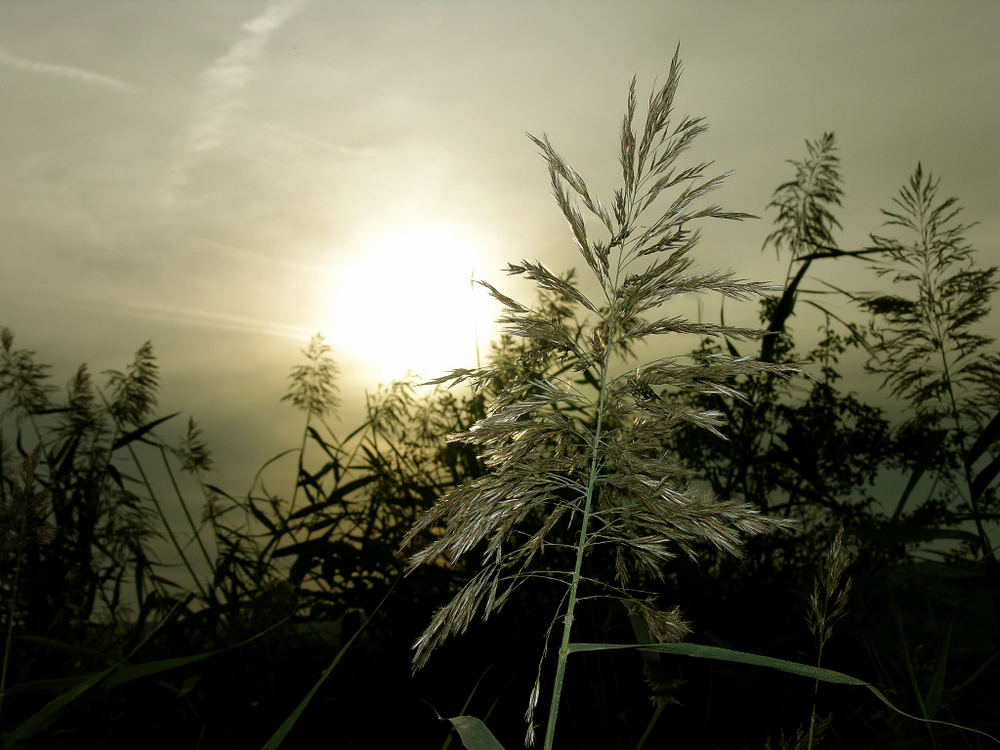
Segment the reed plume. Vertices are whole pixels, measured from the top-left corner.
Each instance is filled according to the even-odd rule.
[[[681,390],[742,397],[730,384],[736,376],[791,372],[791,367],[724,355],[658,357],[637,365],[629,356],[635,343],[671,333],[740,340],[759,338],[759,330],[697,322],[661,310],[681,295],[713,293],[741,301],[773,291],[773,286],[741,280],[724,271],[694,271],[691,255],[700,235],[692,226],[706,219],[742,220],[750,215],[700,203],[727,175],[705,177],[707,162],[681,167],[678,159],[707,127],[702,117],[672,121],[672,105],[682,71],[677,48],[665,84],[651,94],[642,131],[635,129],[636,79],[632,78],[619,143],[622,184],[607,208],[546,138],[529,135],[547,164],[552,191],[598,293],[588,295],[572,278],[558,275],[536,260],[507,265],[507,274],[524,276],[571,308],[581,326],[512,299],[487,282],[480,282],[505,309],[500,321],[507,334],[531,342],[531,356],[511,372],[508,364],[453,371],[432,383],[468,383],[479,393],[500,379],[505,383],[481,420],[452,439],[476,447],[488,472],[448,493],[412,527],[405,544],[420,538],[433,539],[411,557],[410,568],[477,553],[482,564],[462,590],[435,614],[414,646],[413,668],[422,667],[433,650],[451,636],[465,631],[478,611],[485,618],[503,606],[519,586],[532,577],[546,579],[562,590],[553,623],[563,622],[544,745],[551,748],[577,607],[587,600],[611,597],[644,618],[652,635],[660,641],[681,640],[691,629],[676,607],[661,608],[642,584],[663,580],[665,566],[680,552],[694,559],[705,544],[738,556],[744,539],[788,524],[762,515],[750,505],[713,497],[691,486],[689,472],[664,447],[666,437],[680,425],[691,423],[722,437],[723,413],[683,406],[671,396]],[[534,741],[533,714],[541,692],[539,679],[530,699],[527,745]],[[539,357],[550,363],[571,364],[539,376]]]

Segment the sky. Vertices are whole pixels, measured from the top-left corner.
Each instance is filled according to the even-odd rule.
[[[487,346],[493,309],[468,282],[475,275],[511,293],[523,292],[500,271],[510,261],[539,259],[555,270],[582,267],[550,191],[546,169],[525,133],[547,134],[560,152],[607,200],[618,181],[618,131],[629,81],[637,74],[640,101],[665,75],[677,44],[685,67],[674,110],[707,118],[710,127],[689,156],[734,173],[713,199],[728,208],[760,215],[760,220],[705,228],[697,267],[733,270],[743,278],[781,282],[786,266],[760,247],[771,226],[766,206],[774,187],[793,176],[786,159],[804,157],[804,141],[835,131],[845,184],[840,246],[861,247],[918,160],[940,178],[942,195],[959,195],[982,265],[1000,265],[997,125],[1000,120],[1000,3],[993,1],[855,0],[614,2],[264,0],[177,2],[8,0],[0,5],[0,161],[0,323],[53,367],[54,383],[64,383],[81,361],[95,371],[123,367],[143,341],[151,340],[162,369],[161,413],[180,410],[197,418],[218,461],[217,481],[236,493],[244,492],[256,467],[280,450],[296,445],[303,419],[279,400],[312,332],[323,331],[341,368],[342,427],[356,426],[366,390],[415,368],[430,376],[475,362],[476,341]],[[836,264],[828,279],[861,290],[875,283],[864,265]]]

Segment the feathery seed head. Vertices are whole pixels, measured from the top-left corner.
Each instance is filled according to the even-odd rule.
[[[414,668],[422,667],[432,650],[449,636],[466,630],[477,610],[487,617],[526,579],[539,576],[567,589],[564,639],[569,637],[573,609],[585,598],[617,598],[642,615],[655,639],[678,640],[690,630],[676,609],[661,611],[630,582],[662,579],[665,567],[680,552],[695,560],[705,544],[738,556],[745,537],[788,527],[788,522],[763,516],[754,507],[697,492],[687,483],[688,473],[666,450],[667,438],[680,424],[692,424],[723,437],[724,417],[719,411],[691,409],[671,396],[679,390],[741,398],[730,384],[736,375],[789,375],[796,368],[736,357],[662,358],[613,374],[633,353],[632,343],[669,334],[743,340],[761,336],[758,330],[695,322],[658,311],[680,295],[712,293],[739,300],[766,294],[772,286],[739,280],[731,272],[693,272],[691,253],[700,238],[695,224],[707,219],[740,220],[750,215],[697,204],[726,177],[703,177],[707,164],[681,168],[676,161],[706,127],[700,118],[685,118],[671,130],[671,110],[680,75],[679,49],[674,55],[666,83],[651,95],[641,137],[635,134],[635,85],[630,87],[619,145],[623,185],[613,193],[613,218],[547,138],[528,135],[547,164],[553,195],[600,296],[584,294],[571,275],[558,276],[537,261],[511,263],[506,272],[530,279],[554,304],[532,306],[513,300],[488,283],[481,282],[505,308],[500,320],[511,340],[522,339],[527,352],[515,363],[453,372],[433,382],[503,383],[482,419],[455,439],[476,446],[488,473],[449,492],[415,524],[405,542],[431,527],[441,535],[411,557],[410,567],[482,552],[482,566],[451,601],[436,612],[415,646]],[[593,239],[585,223],[583,210],[593,215],[609,236]],[[528,717],[537,701],[537,682]]]

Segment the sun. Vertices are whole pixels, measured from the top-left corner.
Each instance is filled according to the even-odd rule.
[[[434,377],[455,368],[476,366],[478,349],[488,342],[496,309],[481,287],[471,282],[480,259],[473,242],[442,226],[418,225],[400,228],[372,238],[358,251],[354,261],[334,269],[326,330],[328,341],[336,349],[363,363],[368,375],[384,382],[405,376],[409,371],[423,377]]]

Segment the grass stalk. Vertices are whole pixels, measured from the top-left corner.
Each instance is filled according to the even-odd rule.
[[[164,509],[133,447],[128,444],[127,449],[135,467],[141,478],[150,500],[168,536],[184,567],[187,571],[203,599],[208,600],[208,593],[194,569],[172,527],[166,516]]]
[[[636,98],[633,78],[622,128],[620,160],[624,185],[615,191],[611,212],[590,191],[582,177],[555,151],[547,137],[530,136],[547,164],[553,193],[606,305],[597,305],[575,285],[572,275],[558,276],[536,261],[507,265],[508,274],[525,276],[556,301],[552,306],[528,307],[480,281],[503,306],[506,334],[526,340],[524,352],[516,363],[502,362],[474,370],[455,370],[430,384],[471,382],[474,394],[504,382],[483,418],[453,439],[476,446],[488,473],[453,490],[414,524],[403,545],[433,528],[432,542],[411,557],[410,569],[445,556],[453,559],[480,548],[483,566],[449,604],[438,610],[414,647],[414,669],[423,665],[431,651],[452,634],[463,632],[478,609],[487,617],[527,578],[543,578],[567,587],[551,626],[563,619],[544,741],[545,750],[553,748],[578,604],[595,599],[621,600],[632,614],[641,614],[655,641],[680,640],[689,630],[676,607],[662,612],[655,605],[655,595],[630,583],[663,580],[665,563],[679,551],[694,559],[700,543],[737,555],[744,536],[770,531],[786,524],[763,516],[752,506],[707,496],[689,487],[687,473],[665,448],[667,435],[686,422],[720,435],[721,413],[684,408],[673,399],[675,390],[743,397],[728,384],[738,375],[786,374],[795,368],[724,355],[708,359],[661,357],[614,376],[612,363],[632,357],[633,343],[667,333],[740,340],[759,338],[761,331],[691,321],[661,313],[661,306],[679,295],[710,292],[741,300],[773,291],[772,286],[733,279],[729,272],[692,272],[689,255],[699,236],[684,225],[708,218],[739,220],[749,216],[712,206],[696,209],[691,205],[721,183],[725,176],[704,177],[705,164],[682,169],[675,162],[705,127],[701,118],[686,117],[671,124],[672,105],[680,74],[679,50],[674,54],[666,83],[650,96],[645,126],[639,135],[633,128]],[[532,570],[531,564],[546,547],[573,551],[571,568]],[[666,190],[679,192],[657,219],[643,214]],[[591,240],[581,207],[610,235],[607,241]],[[532,719],[539,691],[537,680],[529,703],[527,744],[534,742]],[[570,542],[550,538],[560,519],[570,520]],[[598,544],[614,553],[607,570],[594,551]]]
[[[214,577],[216,571],[215,562],[205,546],[199,529],[192,516],[186,500],[178,484],[176,477],[167,457],[165,447],[161,444],[159,448],[166,472],[172,487],[191,530],[193,538]]]
[[[824,555],[821,568],[817,571],[807,613],[807,622],[817,644],[816,668],[822,668],[824,650],[833,633],[833,625],[845,615],[853,580],[846,574],[851,558],[844,545],[844,530],[841,526]],[[807,749],[812,750],[817,731],[817,705],[820,679],[816,678],[813,687],[813,697],[807,735]]]
[[[305,424],[303,428],[298,455],[296,471],[294,481],[293,489],[289,506],[289,516],[294,512],[301,480],[304,469],[304,455],[306,447],[309,427],[312,414],[307,411]]]
[[[601,371],[600,390],[590,466],[580,525],[580,531],[575,553],[574,567],[570,585],[560,647],[558,651],[556,672],[543,746],[545,750],[551,750],[554,740],[556,725],[568,660],[572,629],[582,573],[584,555],[587,548],[587,540],[591,511],[600,468],[600,453],[601,429],[603,420],[611,352],[611,347],[607,347]],[[614,322],[614,304],[612,304],[608,327],[608,336],[610,340]]]
[[[605,347],[598,381],[600,385],[588,475],[584,496],[579,535],[575,551],[574,567],[569,589],[560,647],[558,651],[556,671],[543,748],[551,750],[554,742],[555,731],[570,650],[572,628],[581,580],[584,557],[588,546],[588,535],[595,492],[601,472],[601,450],[602,432],[608,388],[611,361],[614,349],[610,345]],[[606,325],[606,340],[611,343],[618,325],[618,298],[612,295],[609,300],[609,308]],[[618,286],[622,269],[622,253],[618,254],[613,288]],[[634,199],[627,211],[630,216],[634,210]]]
[[[12,472],[9,477],[0,472],[0,554],[5,555],[14,551],[14,568],[6,610],[5,634],[2,661],[0,665],[0,723],[3,718],[3,711],[15,624],[18,613],[18,605],[25,552],[29,545],[47,544],[51,539],[51,528],[47,522],[49,491],[44,489],[39,492],[34,491],[37,466],[44,447],[39,443],[31,454],[23,461],[19,475]],[[10,482],[9,493],[6,486]]]

